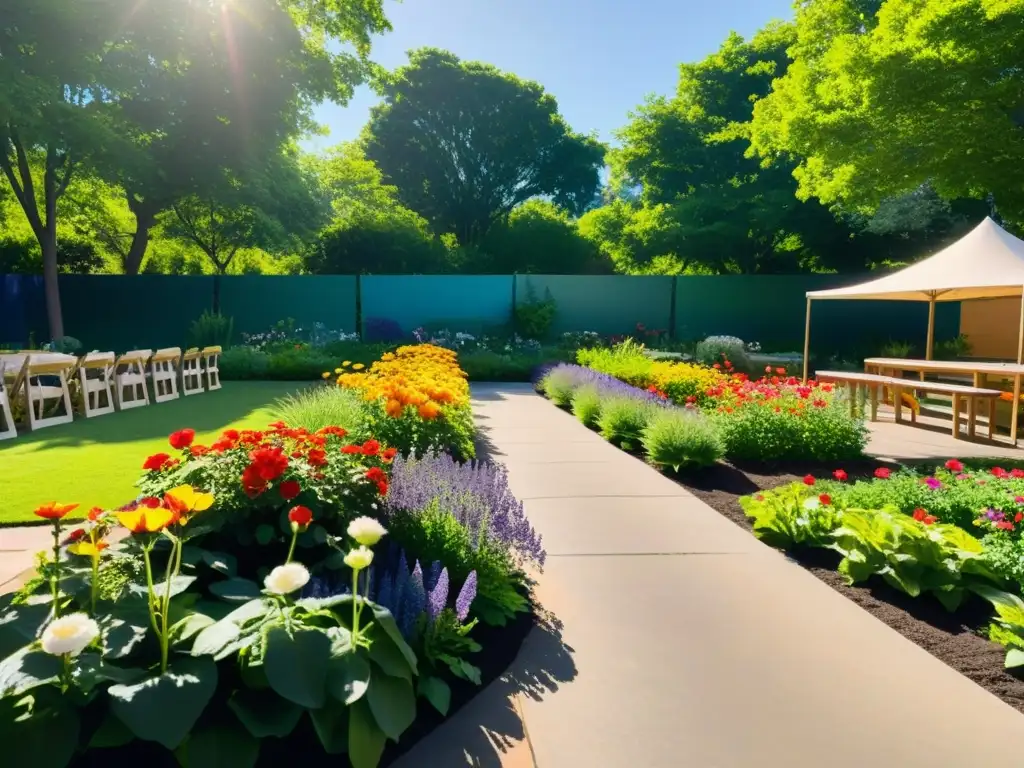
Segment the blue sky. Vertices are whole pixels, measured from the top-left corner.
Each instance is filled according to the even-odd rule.
[[[385,9],[395,31],[374,40],[372,59],[390,69],[406,63],[405,51],[424,46],[446,49],[467,60],[480,60],[539,83],[558,100],[561,112],[576,132],[595,132],[601,140],[612,141],[612,131],[628,122],[628,114],[649,94],[671,94],[676,86],[678,63],[699,60],[716,49],[732,29],[748,38],[769,20],[792,18],[792,0],[406,0],[402,3],[386,0]],[[330,135],[307,142],[309,148],[324,147],[358,136],[377,98],[368,88],[361,88],[348,106],[320,105],[315,118],[330,129]]]

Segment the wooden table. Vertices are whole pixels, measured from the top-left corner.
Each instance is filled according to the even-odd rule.
[[[1018,428],[1018,410],[1020,402],[1022,375],[1024,377],[1024,365],[1012,363],[1002,363],[959,361],[944,361],[892,358],[869,358],[864,361],[865,372],[881,373],[885,372],[899,378],[903,372],[926,373],[937,374],[941,373],[971,376],[975,387],[982,387],[987,376],[998,376],[1012,379],[1014,384],[1010,434],[1011,441],[1016,447]]]

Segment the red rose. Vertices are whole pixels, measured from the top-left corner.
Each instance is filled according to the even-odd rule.
[[[963,470],[964,466],[959,460],[955,459],[949,459],[945,464],[946,469],[952,472],[960,472]]]
[[[386,481],[388,476],[378,467],[372,467],[367,471],[365,475],[368,480],[375,482]]]
[[[821,504],[826,506],[830,505],[832,501],[831,497],[827,494],[820,494],[818,498]]]
[[[190,447],[190,452],[193,457],[199,457],[207,454],[211,449],[207,447],[202,445],[194,445]]]
[[[341,448],[341,452],[345,454],[357,454],[362,453],[362,449],[357,445],[347,445]]]
[[[309,451],[307,455],[307,460],[310,465],[316,467],[322,466],[326,464],[326,454],[324,450],[319,448],[314,448]]]
[[[808,486],[813,486],[815,483],[815,479],[812,475],[808,474],[803,479],[803,483]]]
[[[290,501],[299,495],[301,491],[301,486],[296,480],[288,480],[283,482],[279,486],[279,493],[285,501]]]
[[[380,448],[380,444],[377,440],[371,439],[365,442],[362,447],[362,454],[370,456],[374,456],[378,454]]]
[[[833,472],[834,478],[838,481],[842,482],[847,480],[848,476],[846,472],[842,469],[838,469]]]
[[[172,447],[177,450],[183,450],[191,445],[195,436],[195,430],[187,428],[172,433],[169,437],[169,442]]]
[[[890,470],[886,468],[879,468],[874,471],[874,476],[879,479],[889,479],[891,474]]]
[[[293,507],[289,510],[288,517],[290,522],[302,528],[309,525],[313,518],[312,510],[304,506],[299,505]]]
[[[167,454],[163,453],[159,453],[150,456],[146,459],[142,467],[144,470],[153,471],[158,471],[164,467],[169,462],[171,457]]]

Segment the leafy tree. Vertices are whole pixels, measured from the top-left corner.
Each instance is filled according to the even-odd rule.
[[[1010,220],[1024,222],[1024,192],[1015,173],[1024,160],[1024,97],[1024,73],[1020,66],[1020,51],[1024,45],[1024,3],[1020,0],[888,0],[884,1],[817,0],[799,6],[796,17],[797,43],[793,48],[795,63],[774,83],[771,94],[756,104],[751,133],[753,151],[769,160],[782,156],[796,157],[799,194],[869,212],[884,199],[910,193],[927,182],[944,199],[993,197],[1001,213]]]
[[[536,196],[549,196],[555,204],[577,214],[590,205],[599,187],[599,170],[603,164],[604,148],[594,139],[573,133],[558,113],[556,100],[535,83],[520,79],[486,64],[460,61],[454,54],[434,49],[422,49],[410,52],[410,63],[385,77],[382,84],[383,103],[373,109],[365,134],[366,155],[383,171],[385,181],[398,187],[400,202],[425,217],[436,233],[452,232],[462,245],[480,243],[494,224],[503,221],[516,206]]]
[[[480,248],[486,255],[486,264],[470,265],[470,271],[502,274],[514,272],[525,273],[570,274],[606,273],[612,272],[610,260],[603,257],[594,243],[581,235],[575,222],[563,211],[549,201],[531,200],[513,210],[507,222],[492,227]]]
[[[324,230],[305,253],[305,267],[314,274],[429,274],[449,271],[446,248],[424,228],[407,219],[381,216],[365,216],[338,220]]]

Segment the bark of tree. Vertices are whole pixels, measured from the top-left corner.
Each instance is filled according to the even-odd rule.
[[[128,204],[136,219],[136,228],[128,251],[124,258],[124,270],[126,275],[138,275],[150,240],[150,230],[154,226],[159,212],[153,204],[137,200],[129,195]]]

